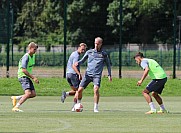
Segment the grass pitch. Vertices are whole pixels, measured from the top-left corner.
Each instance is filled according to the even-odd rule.
[[[72,97],[68,97],[64,103],[60,103],[60,97],[54,96],[39,96],[33,99],[28,100],[21,108],[25,112],[11,112],[12,107],[10,97],[4,96],[0,96],[0,132],[42,132],[61,133],[101,133],[101,132],[108,133],[119,133],[124,132],[144,133],[149,132],[156,133],[181,132],[181,107],[180,105],[181,97],[164,97],[165,105],[171,113],[169,114],[163,114],[145,115],[144,113],[149,110],[149,108],[143,97],[101,97],[100,104],[99,113],[93,113],[93,97],[83,97],[82,103],[84,107],[84,111],[80,113],[71,112],[72,101]]]

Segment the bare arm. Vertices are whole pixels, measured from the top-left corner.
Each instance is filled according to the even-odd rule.
[[[38,84],[39,84],[39,80],[28,72],[25,68],[22,68],[22,71],[24,74],[32,79],[33,79],[34,82]]]
[[[140,86],[148,74],[149,72],[149,70],[148,65],[144,70],[144,72],[141,79],[137,82],[137,85]]]
[[[77,68],[76,65],[77,67],[76,63],[76,61],[72,66],[72,67],[74,70],[79,76],[79,80],[82,80],[82,78],[81,74]]]

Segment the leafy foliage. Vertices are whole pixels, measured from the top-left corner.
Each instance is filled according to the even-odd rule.
[[[108,0],[104,1],[92,0],[67,0],[67,40],[68,44],[75,45],[81,42],[86,42],[90,48],[93,44],[93,39],[97,36],[101,36],[104,40],[104,44],[115,44],[119,42],[120,18],[120,0]],[[14,20],[14,40],[13,42],[20,45],[19,47],[23,47],[29,42],[33,40],[41,44],[46,46],[46,50],[49,51],[52,45],[56,45],[63,44],[64,12],[64,0],[13,0]],[[123,22],[122,20],[123,28],[123,43],[138,43],[142,44],[161,43],[172,43],[173,26],[172,28],[173,14],[173,1],[161,0],[123,0]],[[180,13],[181,9],[181,1],[177,1],[177,16],[181,15]],[[1,11],[4,11],[8,8],[4,5],[8,1],[2,0],[1,3]],[[1,23],[6,20],[4,19]]]

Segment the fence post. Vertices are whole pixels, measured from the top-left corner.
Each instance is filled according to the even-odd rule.
[[[13,4],[11,1],[10,5],[11,19],[11,30],[9,31],[11,31],[10,35],[11,45],[12,59],[11,62],[12,60],[12,66],[14,66],[14,59],[13,55],[14,57],[13,51],[14,53],[13,46],[13,29],[14,21],[14,17],[13,19],[14,15]]]
[[[6,62],[6,77],[9,78],[9,46],[10,40],[9,42],[10,38],[10,30],[9,32],[10,28],[10,23],[9,19],[10,13],[10,2],[11,4],[10,0],[8,0],[7,5],[7,17],[6,15],[7,21],[7,46],[6,51],[7,55]]]
[[[67,30],[67,26],[66,28],[67,24],[67,0],[64,0],[64,73],[63,77],[66,78],[66,47],[67,41],[66,43]]]
[[[173,79],[177,78],[176,77],[176,0],[173,1],[173,6],[174,10],[173,13],[174,17],[173,24],[173,38],[174,36],[173,45],[173,50],[174,48],[173,55]]]
[[[122,71],[121,73],[122,67],[122,16],[123,18],[122,14],[122,10],[123,12],[122,7],[123,7],[122,4],[122,0],[120,0],[120,38],[119,42],[120,40],[119,45],[119,78],[122,78]]]

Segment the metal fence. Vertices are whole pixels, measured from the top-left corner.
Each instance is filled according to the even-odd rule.
[[[173,71],[177,70],[177,73],[180,69],[180,43],[181,17],[181,1],[177,0],[169,1],[164,0],[160,1],[130,0],[109,0],[105,1],[87,0],[63,0],[59,1],[31,0],[22,1],[2,0],[0,4],[0,66],[7,66],[7,73],[9,70],[9,66],[17,66],[19,60],[26,51],[26,47],[30,41],[34,41],[45,49],[39,49],[36,58],[37,62],[37,66],[64,66],[64,72],[65,74],[66,63],[71,52],[76,49],[75,46],[84,41],[88,46],[89,49],[94,47],[94,38],[98,36],[102,37],[104,40],[104,48],[109,54],[111,60],[112,66],[120,70],[123,66],[123,69],[128,68],[130,71],[138,68],[133,58],[134,54],[139,51],[143,52],[146,57],[155,59],[167,70]]]

